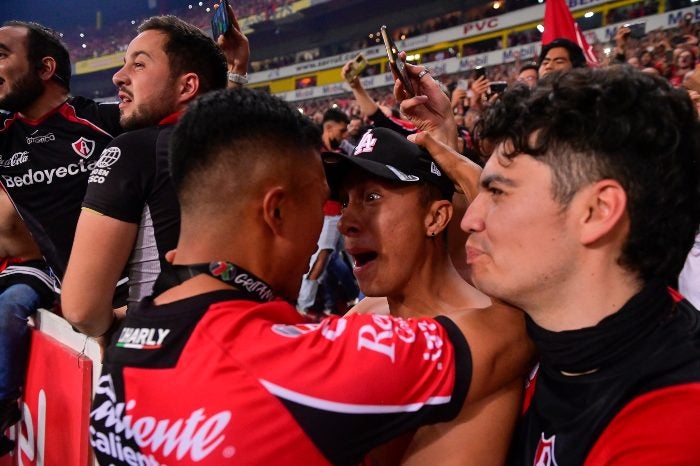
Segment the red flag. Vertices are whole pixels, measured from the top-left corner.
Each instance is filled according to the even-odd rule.
[[[545,4],[544,27],[544,31],[542,37],[542,45],[545,45],[557,38],[565,38],[579,45],[583,51],[586,60],[589,65],[597,65],[598,63],[592,48],[588,43],[574,19],[564,0],[546,0]]]

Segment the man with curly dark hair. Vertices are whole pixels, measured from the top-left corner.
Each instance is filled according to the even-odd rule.
[[[672,88],[666,81],[619,66],[604,70],[583,69],[554,74],[530,94],[520,90],[508,93],[484,113],[482,136],[498,143],[481,176],[480,191],[461,223],[468,233],[467,254],[477,288],[523,309],[527,315],[528,331],[540,352],[540,364],[530,380],[524,411],[513,448],[512,464],[532,465],[605,464],[700,464],[700,348],[700,316],[695,308],[666,284],[674,282],[694,241],[700,219],[700,127],[695,109],[686,93]],[[427,145],[442,167],[458,179],[463,168],[456,158],[425,135],[416,140]]]

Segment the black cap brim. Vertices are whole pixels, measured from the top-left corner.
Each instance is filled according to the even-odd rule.
[[[418,183],[426,181],[415,175],[407,175],[397,169],[393,170],[385,164],[371,160],[350,156],[344,154],[333,152],[322,152],[321,156],[323,161],[328,184],[331,190],[331,197],[336,200],[344,177],[353,166],[373,176],[393,182],[400,183]]]

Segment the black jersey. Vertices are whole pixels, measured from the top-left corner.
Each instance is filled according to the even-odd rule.
[[[72,97],[39,120],[30,120],[15,114],[5,120],[0,132],[0,179],[55,275],[62,280],[72,246],[77,222],[90,173],[104,147],[120,132],[118,107],[114,104],[102,104],[80,97]]]
[[[128,314],[122,328],[115,334],[106,354],[90,417],[90,440],[100,465],[156,464],[239,465],[357,465],[368,450],[392,437],[425,424],[451,420],[459,413],[470,384],[471,354],[465,338],[453,322],[445,317],[406,319],[365,314],[329,318],[318,324],[307,324],[293,306],[281,299],[265,303],[253,302],[240,291],[224,290],[206,293],[156,307],[147,299]]]
[[[179,204],[170,178],[168,166],[168,151],[170,136],[174,127],[173,118],[164,120],[163,124],[125,133],[117,138],[104,150],[89,179],[83,207],[118,220],[138,225],[137,240],[128,264],[129,287],[129,302],[135,302],[150,294],[155,280],[160,272],[164,254],[176,246],[179,233],[180,219]]]
[[[631,299],[620,311],[605,319],[595,327],[562,332],[547,332],[528,321],[528,329],[540,353],[542,361],[527,390],[524,416],[516,431],[511,464],[524,466],[609,465],[700,465],[700,358],[700,314],[686,301],[659,283],[652,283]],[[578,360],[595,361],[591,370],[583,372]]]

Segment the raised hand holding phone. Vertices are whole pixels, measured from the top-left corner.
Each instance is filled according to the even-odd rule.
[[[247,80],[246,76],[250,54],[249,41],[242,31],[232,8],[227,0],[222,0],[220,5],[214,4],[215,11],[212,21],[212,30],[216,42],[226,57],[229,74],[239,75],[242,78]],[[222,34],[216,35],[216,29],[215,22],[221,21],[225,17],[228,25]],[[242,83],[229,79],[229,86],[234,86]],[[220,22],[221,27],[225,27],[223,22]],[[222,14],[224,10],[227,11],[227,15]]]
[[[408,97],[412,97],[416,95],[406,69],[405,57],[405,53],[400,57],[400,52],[393,41],[387,28],[384,24],[380,29],[380,32],[385,46],[391,70],[395,78],[400,80],[403,86],[404,90]]]
[[[394,96],[400,104],[401,113],[421,131],[430,131],[433,137],[454,149],[457,147],[457,128],[454,118],[450,100],[424,66],[414,65],[406,63],[405,68],[408,79],[416,93],[413,97],[408,97],[402,81],[398,80],[394,87]],[[405,62],[405,52],[399,52],[399,58]]]
[[[212,30],[212,34],[215,41],[218,41],[219,36],[226,34],[231,27],[230,12],[230,6],[228,0],[221,0],[218,9],[215,5],[214,14],[211,21]]]

